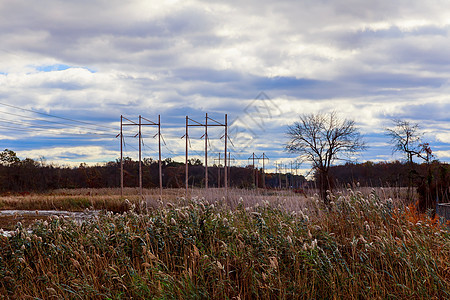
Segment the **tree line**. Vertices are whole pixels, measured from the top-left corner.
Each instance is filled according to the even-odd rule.
[[[67,167],[35,161],[28,158],[20,160],[12,150],[7,149],[0,153],[0,189],[1,193],[10,192],[44,192],[55,189],[68,188],[120,188],[120,160],[109,162],[101,165],[91,166],[82,163],[77,167]],[[432,201],[449,202],[450,165],[436,161],[421,164],[413,163],[414,170],[411,177],[410,163],[398,161],[376,163],[369,161],[362,163],[348,162],[342,165],[331,166],[329,172],[333,188],[345,187],[349,184],[373,187],[407,187],[412,176],[419,193],[430,192]],[[307,181],[303,175],[266,173],[264,179],[266,188],[290,188],[297,190],[316,187],[320,177],[319,172],[314,172],[315,181]],[[250,166],[245,167],[230,167],[230,186],[240,188],[255,188],[257,183],[259,188],[263,188],[263,175],[260,169],[255,176],[255,170]],[[162,161],[163,187],[168,188],[184,188],[185,181],[185,165],[168,158]],[[151,158],[144,158],[142,163],[143,169],[143,187],[148,188],[155,188],[159,187],[158,161]],[[139,163],[126,156],[124,160],[124,187],[137,187]],[[189,164],[189,186],[203,187],[205,170],[201,161],[197,159],[190,159]],[[211,187],[218,187],[218,181],[223,186],[224,171],[222,166],[209,166],[209,182]],[[428,187],[429,180],[433,184]]]
[[[450,165],[435,160],[428,163],[414,163],[396,161],[388,162],[378,162],[376,163],[369,161],[362,163],[355,163],[349,162],[343,165],[333,166],[330,170],[330,176],[335,187],[343,187],[350,183],[353,185],[358,184],[362,186],[392,188],[407,187],[411,184],[416,187],[416,193],[426,201],[419,202],[421,210],[425,210],[437,202],[450,202]]]
[[[7,149],[0,153],[0,192],[14,192],[18,193],[37,192],[44,192],[55,189],[69,188],[120,188],[120,160],[109,162],[101,165],[89,166],[83,163],[76,167],[67,167],[39,162],[29,158],[20,160],[14,151]],[[229,170],[229,187],[248,188],[263,187],[263,177],[265,182],[265,187],[270,188],[287,187],[300,188],[306,184],[306,178],[301,175],[287,174],[280,175],[268,173],[263,175],[261,170],[254,169],[250,166],[242,167],[231,166]],[[162,182],[164,188],[185,188],[185,164],[168,158],[162,161]],[[159,168],[158,161],[151,158],[144,158],[142,162],[143,188],[159,188]],[[139,187],[139,162],[125,156],[123,160],[124,178],[124,187]],[[194,187],[205,187],[205,169],[201,161],[197,159],[188,160],[189,168],[189,186]],[[208,166],[208,181],[210,187],[224,187],[224,168],[220,165]]]

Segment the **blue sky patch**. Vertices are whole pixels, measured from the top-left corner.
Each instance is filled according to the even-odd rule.
[[[71,68],[71,66],[63,64],[56,64],[52,65],[45,65],[36,67],[36,70],[41,72],[45,72],[62,71]]]
[[[64,64],[55,64],[53,65],[46,65],[38,66],[37,65],[36,70],[40,72],[44,72],[63,71],[72,68],[82,68],[87,70],[92,73],[96,73],[97,72],[89,68],[85,67],[72,66]]]

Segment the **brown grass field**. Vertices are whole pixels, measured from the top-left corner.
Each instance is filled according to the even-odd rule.
[[[120,189],[116,188],[105,188],[103,189],[60,189],[47,193],[42,194],[34,193],[24,195],[16,194],[4,195],[0,196],[0,210],[12,209],[21,210],[55,210],[82,211],[85,209],[106,210],[116,212],[122,212],[129,209],[124,201],[125,198],[139,206],[143,200],[145,207],[153,207],[158,206],[161,199],[163,203],[172,202],[176,201],[185,196],[185,189],[164,189],[162,197],[160,197],[158,189],[143,189],[143,199],[140,199],[139,188],[124,188],[124,196],[120,197]],[[306,195],[293,193],[293,190],[266,190],[260,189],[256,190],[234,189],[229,189],[227,197],[225,199],[225,189],[221,188],[215,188],[205,189],[195,188],[188,191],[188,197],[203,197],[210,200],[216,200],[226,204],[231,208],[235,208],[241,197],[244,201],[244,205],[249,206],[253,206],[262,201],[268,201],[273,205],[282,204],[286,209],[293,210],[303,209],[304,201],[307,197],[313,197],[317,191],[313,190],[305,190]],[[373,190],[378,194],[385,198],[390,198],[397,202],[402,201],[406,194],[406,188],[360,188],[354,189],[366,194]],[[340,192],[344,195],[348,194],[347,189],[343,188]]]
[[[330,205],[325,206],[311,190],[306,196],[287,191],[263,190],[230,190],[226,196],[223,189],[192,189],[186,199],[183,190],[165,190],[161,200],[157,190],[145,190],[141,200],[136,189],[126,189],[124,198],[119,197],[119,189],[59,190],[47,194],[11,195],[0,197],[0,209],[32,210],[53,209],[72,211],[94,211],[98,213],[82,220],[55,216],[38,220],[11,219],[5,223],[12,230],[0,236],[0,298],[45,299],[275,299],[450,299],[450,236],[447,224],[442,220],[418,213],[414,204],[402,201],[405,190],[391,189],[349,188],[329,195]]]

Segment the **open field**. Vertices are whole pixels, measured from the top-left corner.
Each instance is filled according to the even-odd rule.
[[[162,299],[208,298],[219,299],[303,299],[360,298],[383,299],[388,298],[441,299],[450,298],[450,235],[447,227],[438,220],[417,213],[413,205],[406,206],[398,199],[389,199],[391,191],[382,190],[372,191],[363,189],[356,191],[350,189],[331,196],[332,203],[328,208],[315,197],[306,197],[287,192],[230,190],[228,200],[223,200],[223,190],[192,190],[193,196],[186,200],[178,190],[158,201],[157,192],[151,195],[147,192],[144,208],[136,195],[128,194],[129,204],[108,191],[97,190],[96,194],[82,195],[85,191],[65,191],[66,195],[24,195],[44,203],[68,203],[58,199],[84,197],[93,203],[116,201],[126,206],[127,213],[116,214],[107,212],[78,223],[69,218],[54,217],[36,222],[28,227],[19,223],[10,237],[0,237],[0,294],[7,298],[20,297],[91,299],[153,298]],[[13,199],[2,199],[2,203],[13,203]]]
[[[82,211],[85,209],[106,210],[114,212],[122,212],[129,209],[124,201],[125,198],[139,206],[143,200],[145,207],[157,207],[160,203],[159,189],[143,189],[143,198],[140,202],[139,190],[136,188],[125,188],[123,197],[120,196],[120,189],[116,188],[104,188],[102,189],[60,189],[47,193],[8,194],[0,196],[0,210],[10,209],[25,210],[57,210]],[[225,200],[225,189],[221,188],[215,188],[205,189],[195,188],[189,190],[189,197],[203,197],[211,201],[219,201],[223,204],[225,203],[231,208],[235,208],[242,197],[244,206],[253,206],[263,201],[267,201],[272,205],[282,204],[286,209],[295,210],[303,209],[305,197],[314,197],[316,190],[304,190],[305,194],[299,193],[294,193],[294,190],[235,189],[229,189],[227,199]],[[390,198],[397,203],[402,201],[406,194],[406,188],[355,188],[354,189],[366,194],[374,190],[382,197],[387,199]],[[185,189],[163,189],[162,203],[178,201],[181,197],[185,197]],[[347,188],[341,189],[343,195],[347,195]]]

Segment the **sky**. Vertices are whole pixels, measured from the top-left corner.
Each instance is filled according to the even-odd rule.
[[[450,7],[448,1],[388,0],[373,1],[353,0],[333,1],[323,0],[279,1],[257,0],[224,1],[80,0],[55,1],[0,0],[0,149],[12,149],[20,157],[64,165],[92,164],[113,161],[120,157],[120,115],[136,123],[140,115],[154,122],[161,116],[161,130],[163,138],[162,157],[183,161],[185,142],[185,117],[203,123],[206,115],[223,124],[226,113],[230,140],[229,145],[233,165],[247,165],[252,154],[267,156],[266,166],[274,171],[275,162],[287,165],[296,160],[296,155],[284,151],[286,127],[296,122],[301,114],[336,112],[340,117],[354,120],[369,148],[355,157],[359,161],[389,161],[403,157],[394,153],[385,131],[395,118],[418,123],[436,158],[445,162],[450,162]],[[209,164],[216,162],[224,148],[223,127],[210,127],[209,132]],[[157,158],[156,126],[143,126],[143,156]],[[203,128],[190,127],[190,157],[202,158],[204,154]],[[124,155],[138,159],[137,126],[126,126]],[[300,172],[307,172],[308,164],[298,166]]]

